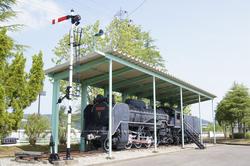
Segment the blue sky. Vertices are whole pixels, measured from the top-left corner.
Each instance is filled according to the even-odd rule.
[[[142,26],[145,31],[150,31],[152,37],[154,38],[159,49],[166,62],[166,66],[168,71],[176,76],[201,88],[209,91],[217,95],[216,103],[220,101],[227,90],[230,88],[234,81],[244,84],[250,88],[249,70],[250,66],[250,1],[246,0],[179,0],[172,1],[168,0],[146,0],[144,4],[130,16],[134,23]],[[52,50],[61,37],[69,31],[70,23],[63,23],[52,26],[50,22],[54,18],[68,14],[70,9],[75,9],[76,13],[80,14],[82,18],[81,26],[87,25],[95,22],[95,20],[100,20],[103,28],[110,22],[117,11],[121,8],[130,12],[143,2],[143,0],[109,0],[105,1],[99,0],[70,0],[66,1],[52,0],[20,0],[14,10],[20,11],[18,17],[13,22],[25,24],[26,26],[22,31],[10,34],[16,41],[31,46],[25,53],[27,60],[27,71],[30,68],[32,55],[40,50],[44,51],[44,57],[45,69],[54,66],[50,59],[54,57]],[[50,113],[51,109],[52,87],[50,82],[46,79],[44,89],[48,94],[41,98],[41,109],[42,113]],[[211,101],[202,103],[202,116],[206,119],[211,120]],[[25,113],[37,112],[37,102],[34,102],[30,107],[25,110]],[[198,115],[197,105],[193,105],[193,115]]]

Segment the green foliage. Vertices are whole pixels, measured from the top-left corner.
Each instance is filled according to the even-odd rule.
[[[149,32],[144,32],[141,26],[135,24],[131,24],[128,20],[120,20],[115,18],[106,28],[104,38],[98,37],[93,36],[98,32],[100,25],[99,21],[97,21],[92,25],[85,26],[81,29],[83,29],[83,37],[81,42],[83,46],[81,50],[81,56],[85,55],[93,51],[94,44],[96,49],[100,50],[109,49],[116,49],[128,54],[138,57],[151,64],[161,66],[159,67],[164,67],[164,62],[157,48],[154,44],[154,41],[151,36]],[[69,38],[67,33],[59,42],[55,49],[53,50],[56,56],[52,61],[57,64],[64,62],[69,59]]]
[[[96,34],[98,32],[99,28],[99,21],[95,21],[97,22],[92,25],[89,25],[82,27],[83,36],[81,42],[82,45],[81,50],[80,56],[83,56],[93,51],[94,39],[94,34]],[[70,51],[69,38],[69,34],[65,34],[62,39],[60,39],[57,45],[53,50],[54,54],[55,52],[56,57],[52,59],[52,63],[53,62],[57,64],[60,64],[68,60],[69,60]],[[101,39],[103,38],[97,38],[96,41],[98,47],[99,44]]]
[[[0,62],[4,62],[6,59],[6,58],[10,56],[11,50],[12,49],[14,44],[12,39],[8,36],[7,36],[6,32],[7,34],[7,29],[0,29],[0,44],[1,42],[0,47]]]
[[[42,54],[40,51],[39,55],[34,55],[31,69],[29,73],[25,72],[25,66],[26,60],[22,52],[15,52],[21,48],[14,44],[13,40],[6,34],[9,29],[4,27],[5,26],[0,26],[0,67],[1,65],[0,72],[0,139],[5,136],[9,134],[12,130],[16,130],[20,125],[21,120],[23,117],[23,110],[29,106],[34,101],[35,101],[38,94],[41,90],[43,86],[44,75],[43,66]],[[10,6],[15,4],[15,0],[0,0],[0,22],[6,21],[15,15]]]
[[[209,123],[207,127],[203,127],[203,131],[209,132],[210,131],[214,131],[214,125],[211,123]],[[216,132],[220,132],[221,131],[222,133],[223,129],[220,125],[216,123],[216,124],[215,128]]]
[[[94,34],[98,33],[100,28],[100,24],[97,20],[93,25],[89,25],[82,27],[83,33],[81,42],[82,46],[80,52],[80,57],[94,51],[94,47],[98,50],[116,49],[128,54],[138,57],[143,60],[151,64],[164,68],[164,62],[157,48],[154,44],[154,41],[151,36],[149,32],[144,32],[141,26],[136,25],[129,22],[129,20],[124,20],[122,21],[118,19],[114,19],[104,30],[105,33],[103,38],[101,37],[94,37]],[[69,34],[65,34],[54,49],[56,57],[51,60],[56,64],[60,64],[68,60],[70,52],[69,39]],[[88,88],[88,94],[92,94],[87,98],[92,99],[98,94],[103,94],[102,90],[91,87],[92,88]],[[67,81],[61,81],[61,85],[60,90],[64,93],[67,85]]]
[[[2,123],[0,123],[0,137],[3,137],[13,130],[15,130],[19,127],[21,120],[23,117],[23,110],[28,107],[31,103],[35,101],[37,96],[42,89],[43,85],[44,75],[42,58],[42,54],[36,55],[33,58],[32,66],[29,74],[25,72],[25,64],[26,60],[22,53],[16,53],[14,56],[12,61],[6,61],[2,62],[5,64],[2,69],[4,71],[1,75],[0,91],[2,92],[0,96],[0,111],[2,116],[0,118]]]
[[[59,135],[58,133],[59,137],[59,143],[63,145],[67,144],[66,143],[67,125],[67,114],[65,113],[66,109],[66,107],[65,106],[61,106],[59,112]],[[80,113],[76,113],[78,114],[72,114],[72,128],[77,128],[77,122],[79,122],[80,118]],[[70,132],[74,132],[73,130]]]
[[[161,66],[159,67],[164,67],[164,62],[157,48],[154,44],[154,41],[150,35],[150,33],[148,32],[143,31],[142,27],[135,24],[130,23],[130,22],[131,21],[127,20],[122,21],[116,18],[107,26],[105,34],[105,46],[109,48],[116,49],[117,49],[127,54],[132,55],[138,57],[151,64]]]
[[[250,96],[247,87],[241,84],[234,83],[233,86],[218,105],[217,107],[216,118],[219,124],[226,127],[230,125],[233,134],[233,129],[236,123],[237,123],[239,127],[242,126],[242,122],[243,123],[249,119],[250,107]]]
[[[0,22],[7,21],[8,19],[12,18],[17,14],[12,10],[11,6],[15,4],[16,2],[16,0],[0,0]],[[1,25],[0,27],[1,29]]]
[[[241,139],[245,138],[244,133],[234,133],[233,136],[234,139]]]
[[[250,139],[250,132],[247,132],[245,135],[246,140],[247,139]]]
[[[25,131],[25,134],[28,136],[29,142],[31,145],[35,145],[38,138],[42,137],[42,133],[43,135],[48,128],[49,130],[49,120],[45,117],[41,116],[37,114],[33,114],[28,116],[27,123],[24,127]],[[44,134],[43,137],[45,136]]]
[[[189,106],[184,107],[183,112],[185,115],[191,115],[191,110],[192,112],[191,107],[191,105],[187,105]]]
[[[66,140],[67,124],[67,115],[65,113],[66,107],[62,107],[64,106],[60,107],[59,114],[59,134],[58,132],[59,138],[59,143],[62,144],[66,144]]]
[[[3,24],[1,25],[0,23],[0,30],[5,29],[7,29],[13,31],[19,30],[23,25],[17,24],[13,24],[9,25],[9,23],[7,26],[8,21],[16,16],[16,12],[12,10],[11,6],[15,5],[16,4],[16,0],[0,0],[0,22],[5,22],[4,26]]]
[[[38,55],[35,55],[31,58],[33,58],[33,62],[31,70],[30,69],[28,84],[29,85],[28,88],[30,96],[29,95],[29,100],[32,101],[36,100],[37,97],[42,90],[43,88],[43,81],[45,77],[45,74],[43,68],[43,55],[41,51],[40,51]]]

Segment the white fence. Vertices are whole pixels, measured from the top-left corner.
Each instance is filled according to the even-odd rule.
[[[29,144],[28,137],[25,133],[25,130],[23,129],[19,129],[15,132],[12,132],[8,137],[18,138],[17,143],[18,144],[22,145],[25,144]],[[41,134],[41,135],[45,136],[37,139],[37,143],[35,143],[41,145],[45,144],[49,144],[50,140],[51,132],[52,131],[48,130],[45,133]],[[72,129],[71,136],[71,142],[74,143],[80,143],[80,138],[81,134],[80,130],[74,129]]]

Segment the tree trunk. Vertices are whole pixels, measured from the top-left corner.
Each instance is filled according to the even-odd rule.
[[[243,133],[242,130],[242,124],[238,119],[238,133]]]
[[[244,121],[243,126],[244,139],[245,137],[246,139],[246,125]]]
[[[239,119],[237,123],[238,127],[238,133],[242,132],[240,131],[241,129],[240,128],[240,124]]]
[[[227,128],[225,124],[224,129],[224,138],[227,139]]]
[[[232,139],[234,139],[234,127],[232,123],[231,125],[231,129]]]

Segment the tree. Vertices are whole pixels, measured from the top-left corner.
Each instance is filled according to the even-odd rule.
[[[65,114],[66,108],[65,106],[61,106],[59,112],[59,135],[58,133],[59,137],[59,143],[62,144],[66,144],[66,138],[67,134],[66,136],[67,130],[67,114]],[[73,127],[76,128],[77,126],[77,122],[79,122],[81,114],[79,113],[75,114],[72,114],[72,125],[71,132],[75,133],[74,132]]]
[[[249,116],[250,106],[250,96],[248,90],[249,89],[242,84],[240,84],[234,83],[232,87],[222,100],[218,105],[217,107],[216,118],[220,125],[224,125],[225,127],[229,125],[230,125],[232,134],[232,138],[233,137],[235,124],[237,124],[239,132],[242,132],[242,126],[244,126],[244,132],[245,130],[245,124],[244,120]]]
[[[22,27],[22,25],[16,24],[7,25],[8,20],[15,17],[16,16],[16,12],[12,10],[11,6],[15,5],[16,4],[16,0],[0,0],[0,22],[5,22],[5,25],[0,25],[0,30],[3,29],[13,30],[17,30],[21,28],[19,27]]]
[[[80,56],[83,56],[93,51],[94,44],[98,50],[115,49],[119,50],[125,53],[138,57],[151,64],[159,66],[164,68],[164,61],[161,56],[157,48],[154,44],[154,41],[151,36],[149,32],[144,32],[141,26],[135,24],[131,24],[128,20],[120,20],[116,18],[106,27],[104,38],[95,38],[94,36],[99,30],[99,21],[97,21],[92,25],[87,25],[82,28],[83,32],[83,37],[81,41],[82,47]],[[56,58],[53,58],[52,61],[57,64],[59,64],[68,60],[70,51],[68,34],[66,34],[59,42],[53,51],[55,52]]]
[[[184,107],[183,112],[185,115],[191,115],[191,110],[192,112],[191,107],[191,105],[187,105],[189,106]]]
[[[22,118],[23,118],[23,110],[29,106],[35,100],[39,93],[42,89],[43,85],[44,75],[43,67],[42,52],[37,55],[33,55],[32,66],[28,74],[25,70],[25,66],[26,60],[24,56],[21,52],[14,50],[15,43],[13,41],[7,34],[7,29],[2,26],[0,28],[0,67],[0,139],[5,136],[9,134],[12,130],[16,130],[19,126]],[[5,21],[15,15],[10,13],[12,12],[10,5],[14,4],[16,0],[2,0],[0,3],[0,22]]]
[[[82,27],[83,35],[81,42],[82,46],[80,50],[80,56],[83,56],[93,51],[94,47],[99,50],[116,49],[128,54],[138,57],[148,63],[155,65],[159,67],[164,68],[164,61],[161,56],[157,48],[154,44],[154,41],[148,32],[143,31],[142,27],[135,24],[131,24],[129,20],[120,20],[116,18],[105,28],[104,38],[98,37],[93,36],[100,30],[100,24],[97,20],[93,25],[89,25]],[[54,50],[56,57],[51,60],[56,64],[60,64],[68,60],[69,60],[70,51],[69,42],[69,37],[67,33],[58,43]],[[88,89],[89,94],[94,94],[89,97],[89,99],[94,97],[93,95],[97,93],[98,94],[102,94],[102,90],[92,87]],[[67,85],[67,81],[60,81],[61,85],[60,89],[64,94]]]
[[[0,22],[6,21],[11,18],[15,16],[17,14],[12,10],[11,6],[15,4],[16,0],[1,0],[0,3]],[[4,28],[4,26],[0,26],[0,28]]]
[[[208,131],[206,132],[213,131],[214,131],[214,124],[210,123],[206,126],[208,127],[203,127],[203,131]],[[218,131],[223,131],[222,127],[218,124],[215,125],[215,129],[218,133]]]
[[[164,61],[161,56],[159,51],[158,51],[156,46],[154,45],[154,41],[150,35],[150,33],[148,32],[143,31],[142,27],[135,24],[132,24],[129,19],[123,20],[122,20],[115,18],[107,27],[105,33],[104,44],[104,48],[118,49],[119,50],[127,54],[135,56],[140,58],[148,63],[159,66],[164,68]],[[100,44],[102,44],[102,40],[100,40]]]
[[[67,129],[66,131],[67,127],[67,115],[65,113],[66,107],[62,106],[61,105],[59,112],[59,135],[58,133],[59,137],[59,143],[62,144],[66,144],[66,135]]]
[[[38,137],[39,138],[44,134],[43,136],[46,136],[45,133],[46,130],[49,129],[49,120],[47,118],[37,114],[33,114],[28,116],[27,123],[24,127],[25,131],[25,134],[28,136],[29,142],[31,145],[35,145],[37,141]]]

